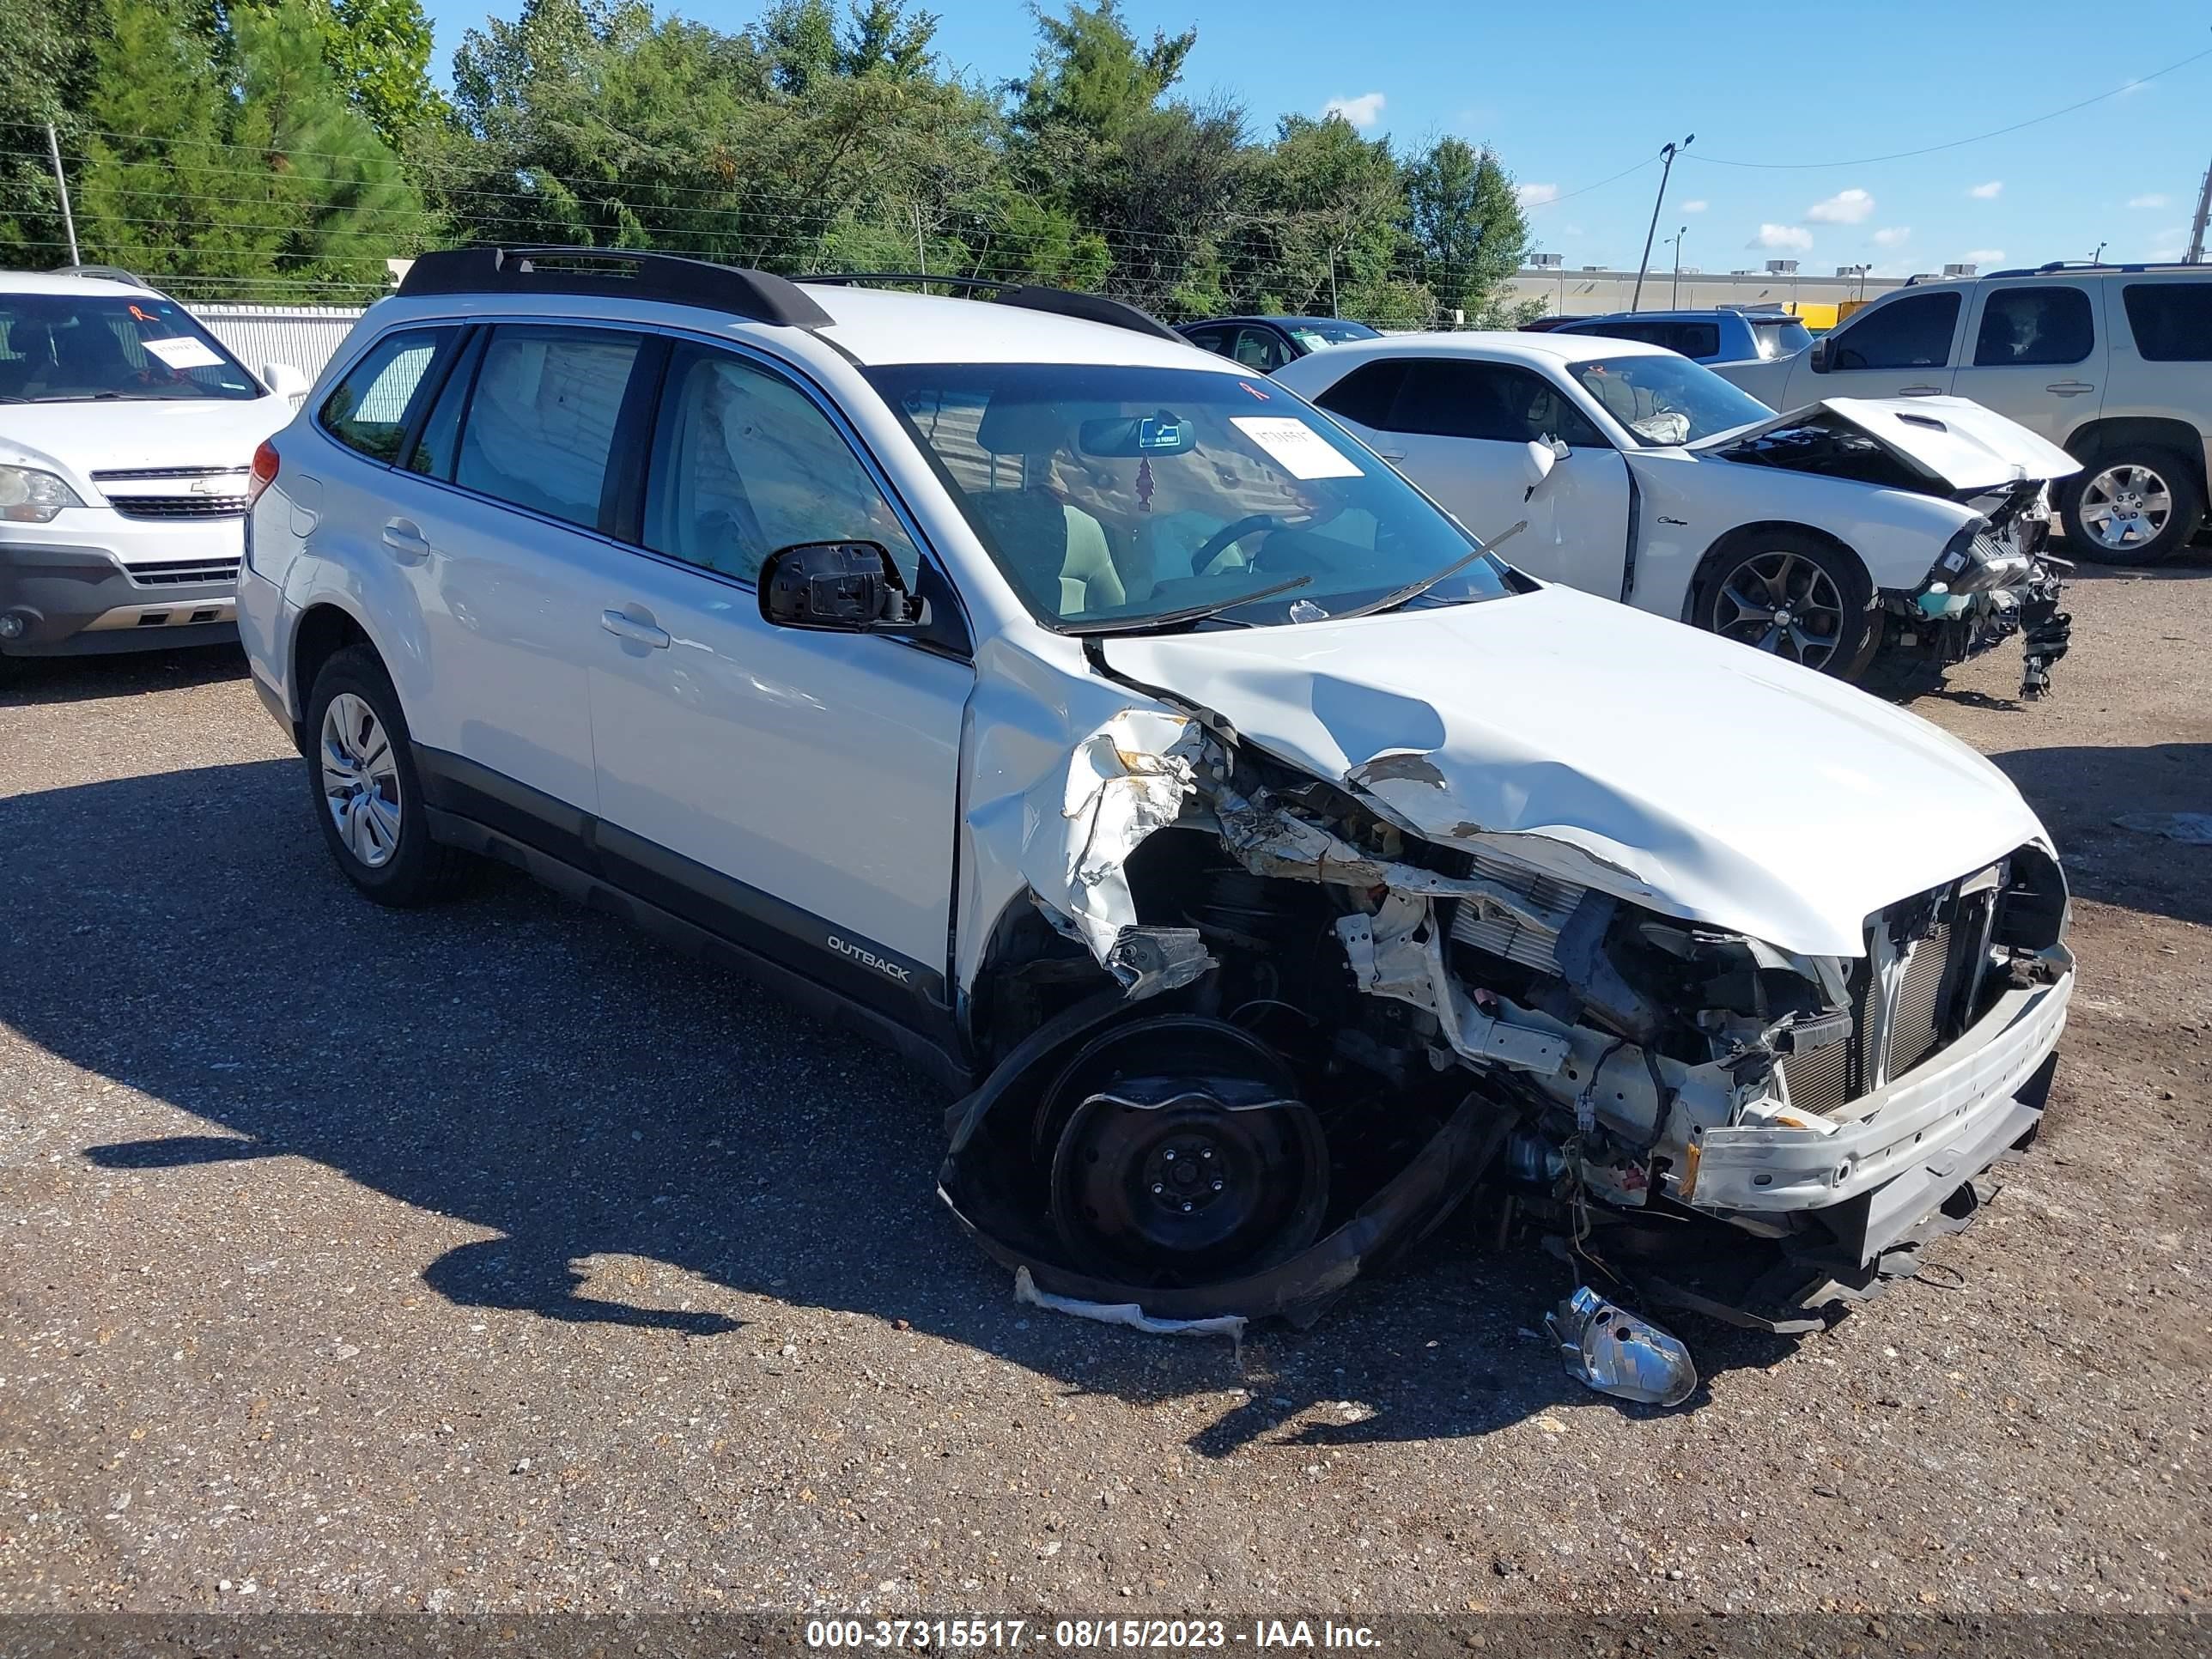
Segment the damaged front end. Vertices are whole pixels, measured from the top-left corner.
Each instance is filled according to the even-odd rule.
[[[1870,918],[1863,956],[1808,956],[1661,911],[1641,880],[1546,835],[1419,829],[1389,802],[1407,787],[1433,789],[1435,769],[1413,753],[1373,756],[1334,784],[1300,774],[1211,720],[1129,710],[1080,745],[1067,772],[1032,791],[1024,871],[1042,928],[1006,978],[1024,988],[1026,1032],[952,1115],[940,1194],[985,1249],[1060,1301],[1171,1321],[1277,1315],[1307,1322],[1360,1273],[1432,1230],[1473,1196],[1500,1234],[1519,1221],[1550,1235],[1587,1277],[1642,1297],[1776,1330],[1806,1330],[1911,1267],[1919,1245],[1972,1212],[1975,1176],[2034,1133],[2071,979],[2062,938],[2068,900],[2056,860],[2035,844]]]
[[[2018,635],[2021,639],[2023,698],[2040,698],[2051,689],[2051,668],[2069,649],[2071,618],[2060,606],[2063,573],[2073,567],[2044,551],[2052,519],[2047,482],[2024,481],[2003,490],[1984,494],[1971,502],[1980,514],[1956,533],[1917,590],[1883,590],[1877,598],[1883,613],[1881,652],[1931,681],[1949,666],[1987,653]]]

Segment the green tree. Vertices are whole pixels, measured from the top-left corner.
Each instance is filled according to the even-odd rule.
[[[105,18],[98,0],[9,0],[8,21],[0,34],[0,246],[10,262],[33,266],[62,264],[68,258],[59,200],[46,150],[45,123],[55,123],[67,161],[80,156],[85,111],[97,67],[96,42]]]
[[[1419,252],[1425,276],[1443,309],[1462,309],[1471,325],[1496,326],[1512,321],[1519,310],[1505,299],[1505,283],[1518,270],[1528,249],[1528,227],[1510,180],[1491,151],[1478,149],[1457,137],[1439,138],[1404,170],[1411,235]]]
[[[1435,303],[1426,288],[1405,277],[1407,202],[1401,173],[1387,139],[1364,140],[1341,118],[1286,117],[1256,174],[1234,263],[1240,303],[1250,307],[1358,317],[1403,325],[1429,322]]]
[[[1156,31],[1149,47],[1139,47],[1113,0],[1091,5],[1071,0],[1065,16],[1054,16],[1031,6],[1042,38],[1030,78],[1013,89],[1020,94],[1017,125],[1030,135],[1064,123],[1103,140],[1115,137],[1141,114],[1151,110],[1180,77],[1182,67],[1197,38],[1194,29],[1172,37]]]
[[[325,0],[323,52],[350,99],[387,145],[398,147],[410,131],[423,122],[439,119],[446,113],[445,101],[433,88],[427,70],[435,39],[419,0]]]

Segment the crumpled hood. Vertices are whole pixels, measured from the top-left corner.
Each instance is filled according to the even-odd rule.
[[[289,398],[267,395],[252,399],[112,400],[29,404],[0,404],[0,461],[58,471],[82,490],[92,471],[165,467],[249,467],[257,445],[288,423],[295,413]]]
[[[1929,723],[1832,679],[1731,641],[1560,586],[1506,599],[1332,622],[1105,641],[1104,655],[1115,672],[1216,712],[1248,743],[1302,769],[1348,787],[1431,842],[1487,849],[1679,917],[1705,921],[1803,954],[1860,956],[1867,917],[1890,903],[1978,870],[2045,832],[2009,780],[1976,751]]]
[[[1954,490],[1978,492],[2002,488],[2020,480],[2049,481],[2080,471],[2081,465],[2068,453],[2019,423],[1971,399],[1947,396],[1875,399],[1833,398],[1688,446],[1693,453],[1723,448],[1802,421],[1810,412],[1825,410],[1868,434],[1887,448],[1926,470]]]

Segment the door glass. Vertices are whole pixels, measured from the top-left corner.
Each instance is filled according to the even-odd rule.
[[[381,463],[397,462],[404,435],[419,392],[434,379],[428,374],[436,354],[459,334],[455,329],[403,330],[380,340],[328,394],[318,415],[323,428],[341,443]]]
[[[1376,430],[1391,430],[1392,409],[1409,365],[1405,358],[1391,358],[1363,365],[1314,398],[1320,408]]]
[[[1271,374],[1288,360],[1288,353],[1281,343],[1270,331],[1248,326],[1239,330],[1233,354],[1235,361],[1265,374]]]
[[[1680,354],[1694,358],[1707,358],[1717,356],[1719,351],[1719,331],[1717,323],[1683,323],[1672,325],[1668,337],[1662,343]]]
[[[2140,356],[2148,362],[2212,362],[2212,283],[2177,282],[2124,285],[2123,300]]]
[[[461,486],[586,528],[600,528],[602,501],[617,423],[641,340],[635,336],[604,331],[531,326],[496,328],[484,352],[464,424],[454,481]]]
[[[665,386],[645,513],[643,542],[652,550],[750,583],[769,552],[798,543],[871,540],[885,547],[910,587],[918,580],[919,552],[846,440],[812,400],[787,381],[744,360],[710,351],[685,349],[672,363]]]
[[[1960,294],[1954,291],[1911,295],[1869,310],[1834,337],[1826,366],[1832,370],[1881,370],[1943,366],[1947,362],[1960,305]]]
[[[1468,360],[1410,359],[1406,379],[1389,418],[1393,429],[1430,435],[1518,443],[1556,435],[1572,445],[1588,446],[1603,441],[1589,422],[1540,378],[1526,369]]]
[[[2002,289],[1990,291],[1984,305],[1973,361],[1976,367],[2069,364],[2081,362],[2090,355],[2094,342],[2091,306],[2086,292],[2070,286],[2040,286]]]
[[[1218,328],[1209,328],[1192,331],[1187,337],[1194,345],[1215,355],[1226,355],[1227,331]]]

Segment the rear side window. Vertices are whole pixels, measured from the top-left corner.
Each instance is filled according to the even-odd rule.
[[[1719,352],[1719,331],[1717,324],[1706,322],[1670,324],[1667,336],[1659,343],[1686,356],[1703,358],[1717,356]]]
[[[2140,356],[2146,360],[2163,362],[2212,362],[2212,283],[2177,282],[2172,283],[2127,284],[2123,287],[2124,303]]]
[[[1234,361],[1264,374],[1271,374],[1290,360],[1291,353],[1272,330],[1246,325],[1239,331],[1232,354]]]
[[[1409,360],[1392,357],[1363,365],[1313,399],[1319,407],[1373,429],[1388,429],[1393,407],[1406,375]]]
[[[1962,299],[1956,290],[1910,295],[1863,313],[1832,337],[1827,368],[1835,370],[1942,367],[1948,361]]]
[[[459,331],[449,328],[400,331],[379,341],[341,380],[327,396],[318,414],[321,425],[337,441],[380,463],[389,465],[398,461],[404,438],[418,402],[435,380],[430,372],[441,353],[450,349]]]
[[[2092,311],[2087,294],[2075,286],[2056,285],[2000,289],[1990,292],[1984,305],[1973,359],[1975,367],[2070,364],[2087,359],[2094,345]]]
[[[586,528],[598,528],[617,422],[641,343],[637,336],[599,330],[516,326],[495,328],[483,355],[461,432],[453,481],[463,487]]]
[[[1207,328],[1191,331],[1185,336],[1194,345],[1217,355],[1226,355],[1227,331],[1218,328]]]
[[[1757,357],[1761,360],[1771,361],[1792,356],[1810,345],[1812,336],[1803,324],[1794,318],[1779,322],[1756,321],[1752,324],[1752,336]]]
[[[1382,428],[1413,434],[1516,443],[1556,436],[1575,447],[1602,443],[1593,425],[1546,380],[1526,368],[1467,360],[1407,360],[1406,377]]]

